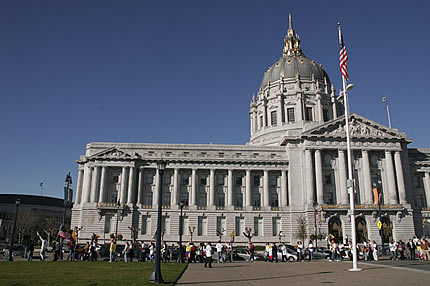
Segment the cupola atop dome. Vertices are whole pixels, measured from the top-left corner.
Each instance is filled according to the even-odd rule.
[[[293,28],[292,19],[292,17],[290,13],[289,15],[289,28],[287,32],[287,34],[284,39],[284,46],[282,55],[283,57],[287,56],[298,55],[303,55],[302,51],[300,47],[300,40],[299,36],[295,32]]]

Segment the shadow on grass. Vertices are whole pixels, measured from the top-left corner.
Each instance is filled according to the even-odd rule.
[[[238,279],[223,280],[203,281],[190,282],[178,283],[174,284],[177,285],[183,285],[202,284],[210,284],[238,282],[251,281],[274,280],[273,279],[289,278],[296,277],[300,276],[301,277],[318,275],[329,274],[334,273],[330,271],[321,271],[323,272],[318,272],[306,274],[282,275],[284,276],[275,276],[259,278]]]

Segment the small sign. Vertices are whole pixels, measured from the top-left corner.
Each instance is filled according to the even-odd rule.
[[[382,226],[382,224],[380,220],[379,219],[377,225],[379,230],[381,230]]]

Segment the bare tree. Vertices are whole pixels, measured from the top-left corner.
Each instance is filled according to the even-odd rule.
[[[252,228],[246,227],[244,232],[243,233],[244,236],[248,238],[248,242],[251,243],[252,241],[252,239],[256,234],[255,230],[253,233]]]
[[[307,237],[308,237],[307,230],[307,224],[306,220],[304,216],[300,216],[296,219],[298,227],[297,230],[297,231],[295,234],[296,237],[300,240],[304,242]]]

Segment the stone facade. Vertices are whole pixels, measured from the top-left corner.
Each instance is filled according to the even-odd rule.
[[[230,234],[236,233],[235,241],[243,243],[248,241],[242,234],[247,226],[257,233],[252,240],[257,243],[284,241],[296,243],[299,226],[298,218],[304,219],[308,234],[318,233],[326,236],[334,231],[342,239],[350,238],[349,196],[347,192],[347,165],[345,122],[342,99],[336,96],[334,87],[322,67],[301,52],[299,36],[294,32],[290,17],[290,27],[285,37],[282,57],[264,75],[257,97],[252,97],[250,108],[250,142],[246,145],[203,145],[124,143],[89,143],[85,155],[80,157],[76,198],[72,213],[72,226],[83,227],[80,238],[88,238],[94,232],[106,238],[117,229],[127,239],[131,238],[130,226],[138,229],[138,240],[152,240],[156,227],[157,191],[161,183],[163,192],[162,219],[164,241],[175,242],[179,240],[180,201],[184,202],[184,240],[189,241],[193,230],[193,241],[215,241],[219,239],[217,231],[223,232],[222,241],[230,240]],[[372,186],[376,182],[382,195],[381,214],[387,229],[391,229],[391,237],[404,240],[414,234],[421,235],[426,231],[424,220],[430,216],[430,150],[408,149],[409,141],[404,133],[386,127],[356,114],[349,114],[357,221],[360,239],[380,240],[378,227],[379,211]],[[160,183],[156,164],[161,157],[167,162],[167,169]]]

